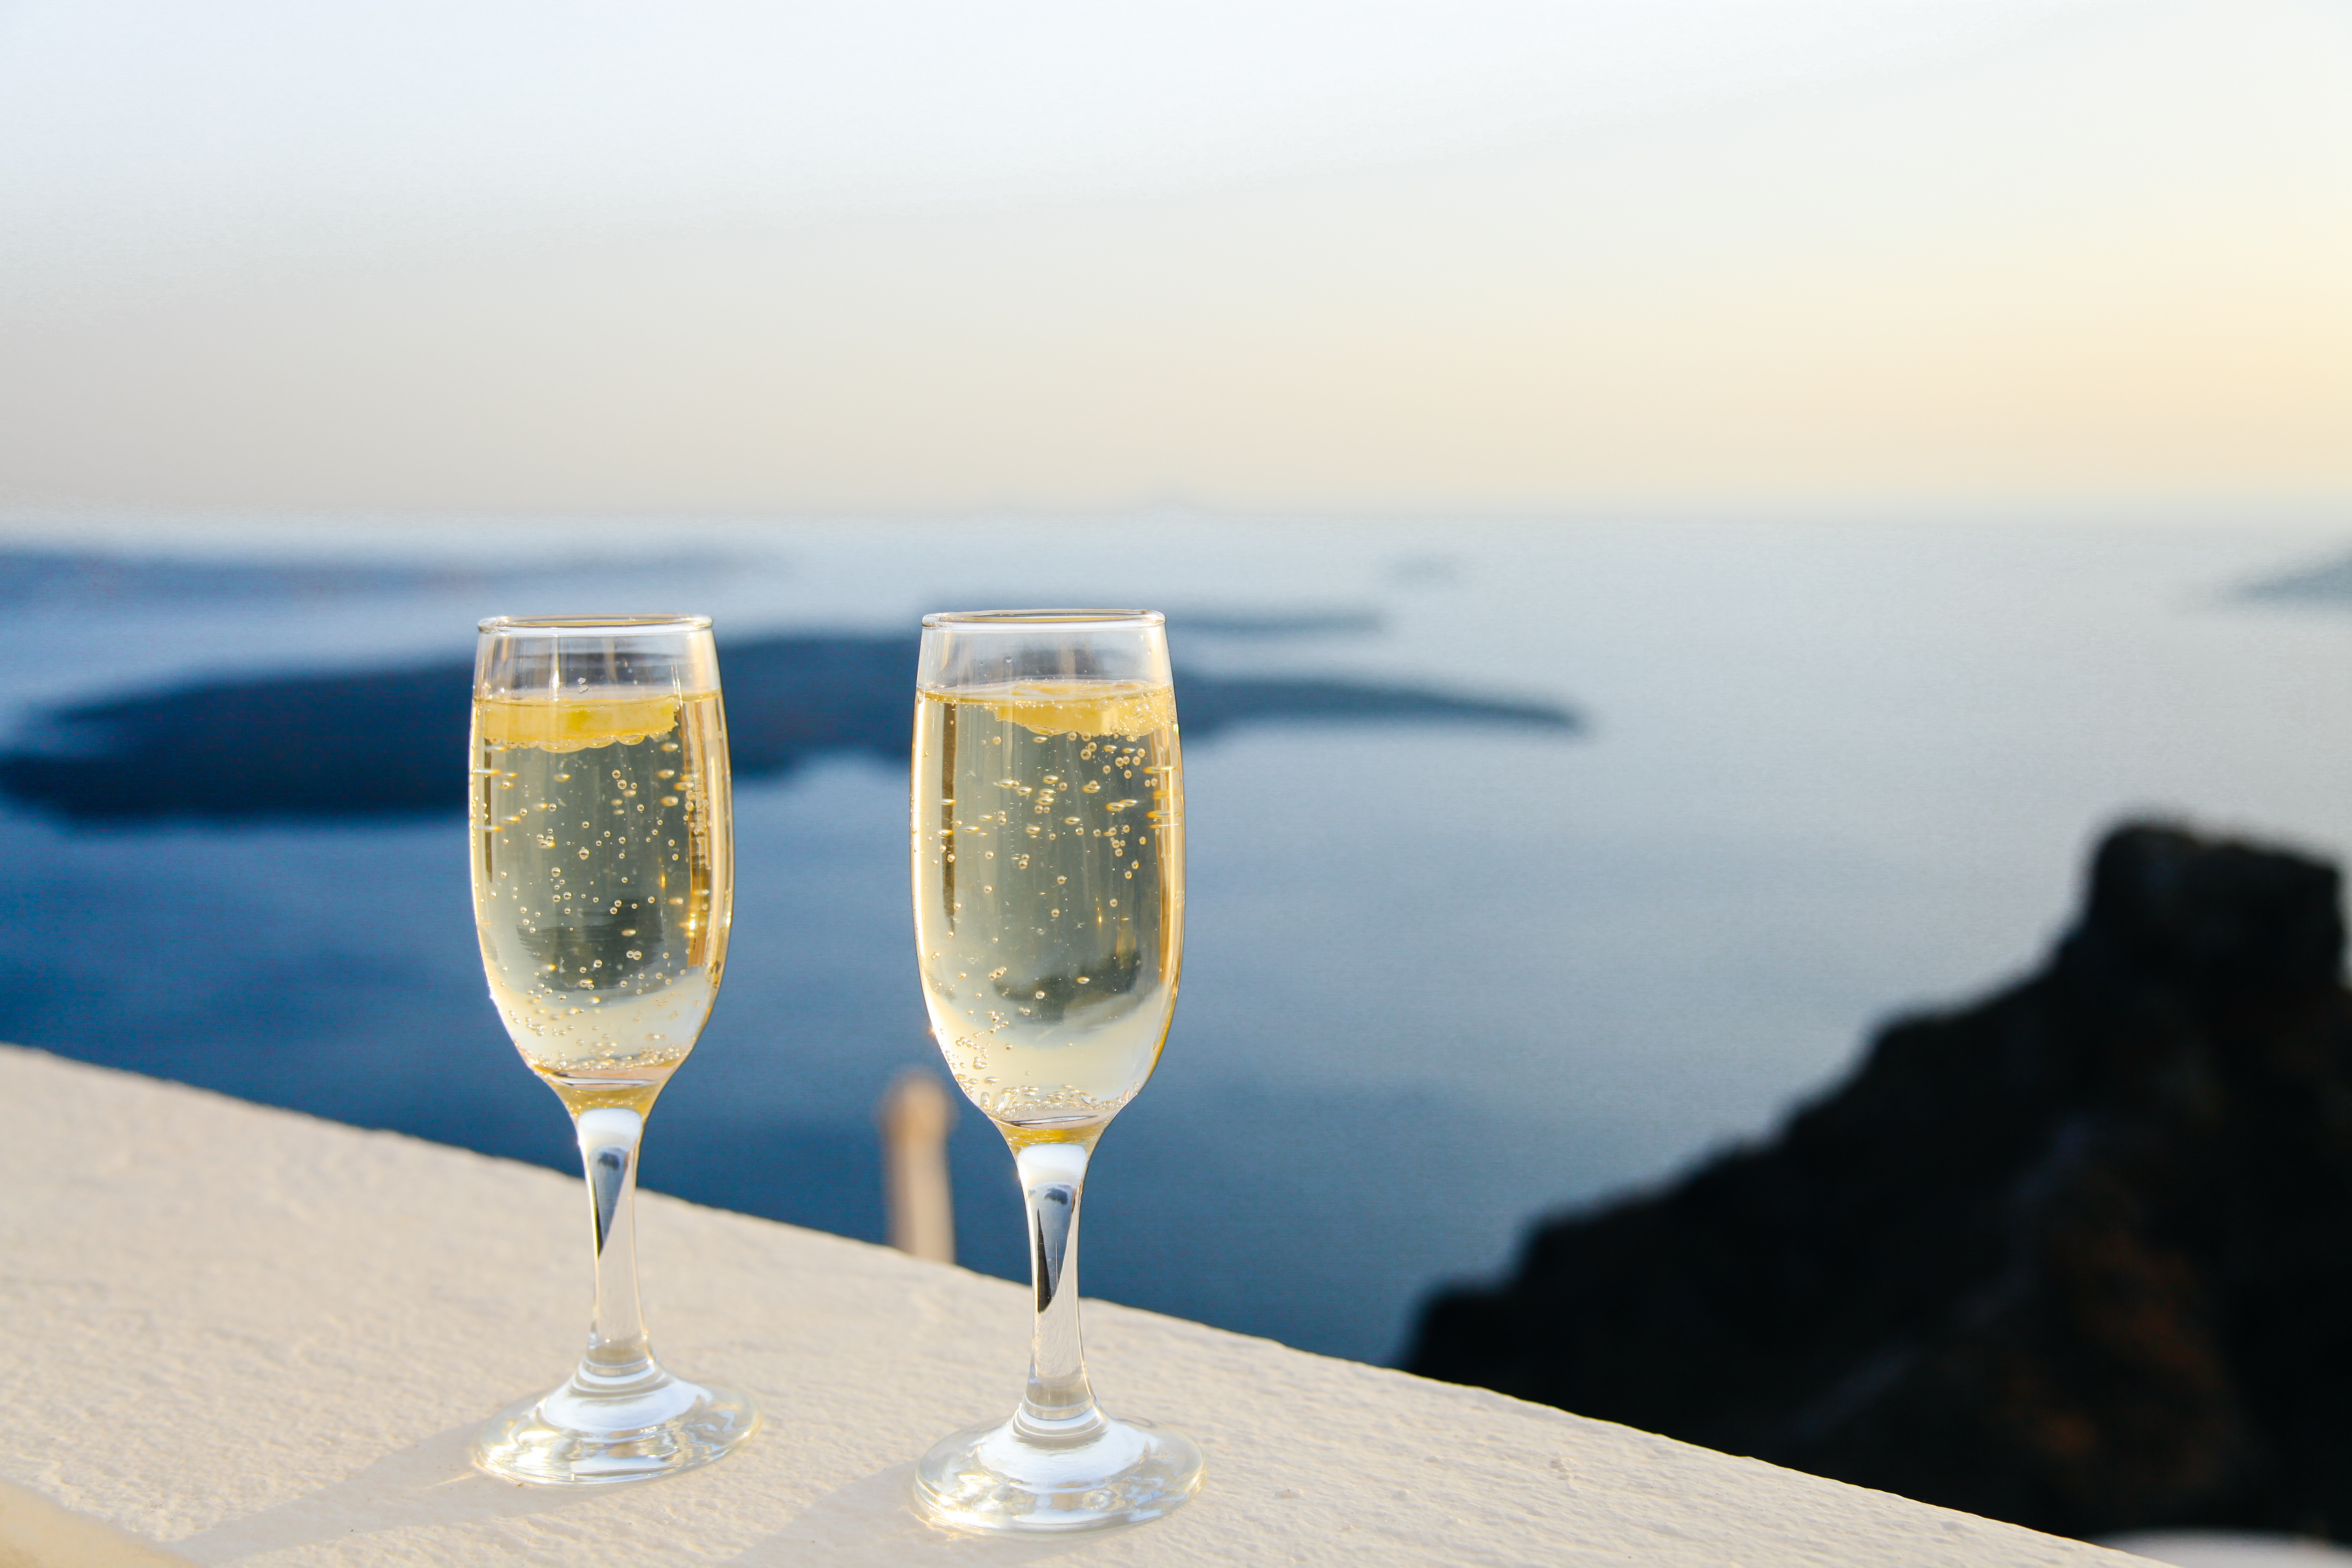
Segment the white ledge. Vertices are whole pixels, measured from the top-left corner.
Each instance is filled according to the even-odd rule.
[[[949,1538],[916,1521],[904,1502],[912,1459],[940,1434],[1008,1411],[1024,1367],[1026,1292],[1004,1282],[838,1238],[648,1194],[640,1222],[647,1307],[656,1345],[681,1370],[724,1376],[763,1400],[767,1428],[730,1460],[674,1479],[588,1496],[496,1483],[467,1469],[464,1449],[476,1423],[509,1400],[558,1381],[578,1350],[587,1310],[585,1218],[577,1184],[555,1173],[0,1047],[0,1171],[1,1479],[204,1564],[893,1564],[1070,1559],[1108,1564],[1869,1565],[2124,1565],[2145,1560],[1696,1448],[1604,1423],[1108,1304],[1087,1304],[1090,1354],[1106,1405],[1181,1425],[1202,1441],[1212,1468],[1203,1495],[1171,1519],[1108,1534],[1038,1542]]]

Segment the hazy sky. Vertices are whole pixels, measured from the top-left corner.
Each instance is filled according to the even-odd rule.
[[[0,0],[0,501],[782,510],[1115,506],[1166,498],[1234,508],[1376,509],[2352,502],[2352,7],[2338,0],[1847,0],[1059,4],[316,4]]]

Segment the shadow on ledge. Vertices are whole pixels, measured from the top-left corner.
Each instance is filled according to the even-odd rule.
[[[2344,931],[2335,868],[2294,855],[2137,825],[2116,831],[2096,853],[2085,913],[2042,972],[1971,1008],[1893,1024],[1850,1082],[1800,1112],[1770,1145],[1722,1157],[1665,1192],[1539,1227],[1507,1284],[1441,1296],[1423,1321],[1410,1368],[1983,1515],[2080,1537],[2182,1525],[2352,1535],[2352,1000],[2340,981]]]
[[[365,818],[463,810],[471,666],[454,662],[403,670],[215,681],[72,707],[49,715],[30,744],[0,757],[0,790],[16,800],[76,820]],[[826,752],[861,752],[902,767],[910,743],[916,636],[782,636],[721,647],[731,771],[739,780],[778,774]],[[1234,725],[1268,721],[1472,721],[1573,734],[1582,726],[1566,708],[1326,678],[1235,678],[1183,671],[1177,681],[1184,738],[1197,742]]]

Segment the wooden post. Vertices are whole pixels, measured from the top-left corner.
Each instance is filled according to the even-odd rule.
[[[957,1116],[952,1098],[932,1071],[910,1067],[893,1079],[878,1108],[885,1153],[885,1187],[889,1245],[914,1257],[946,1263],[954,1261],[954,1224],[945,1142]]]

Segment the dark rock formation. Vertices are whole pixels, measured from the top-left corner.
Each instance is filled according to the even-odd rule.
[[[2266,1528],[2352,1536],[2352,1000],[2344,987],[2337,871],[2298,856],[2139,825],[2116,831],[2096,853],[2085,913],[2042,971],[1977,1006],[1890,1026],[1851,1080],[1800,1112],[1771,1144],[1718,1159],[1667,1191],[1540,1227],[1507,1284],[1442,1296],[1426,1312],[1411,1368],[1990,1517],[2078,1536],[2160,1525]]]

